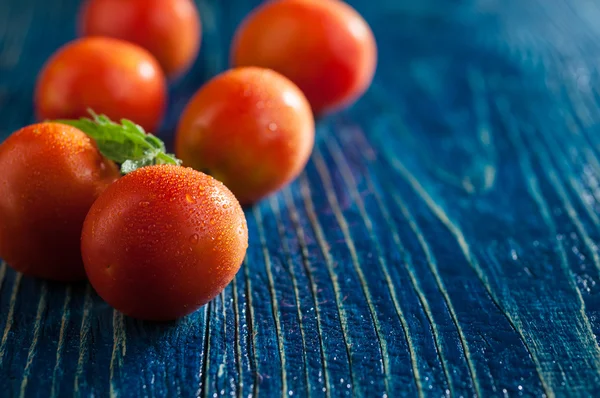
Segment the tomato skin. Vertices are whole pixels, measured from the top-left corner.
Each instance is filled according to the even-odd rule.
[[[148,131],[155,131],[162,119],[165,111],[167,90],[165,77],[154,57],[141,47],[116,39],[96,37],[75,40],[60,48],[45,64],[38,77],[35,93],[36,114],[39,120],[52,119],[72,119],[90,115],[86,110],[91,107],[96,113],[105,114],[112,119],[127,118],[139,124]]]
[[[84,5],[81,11],[79,21],[79,30],[81,35],[88,36],[101,36],[112,37],[128,41],[137,44],[151,52],[158,60],[167,76],[176,77],[184,73],[191,65],[196,58],[200,47],[201,39],[201,21],[195,5],[192,0],[89,0]]]
[[[159,165],[142,168],[123,177],[107,189],[93,205],[85,221],[82,236],[82,253],[88,278],[99,295],[113,307],[130,316],[141,319],[162,321],[173,320],[191,313],[214,298],[230,283],[241,266],[248,244],[248,232],[244,214],[234,195],[221,183],[209,176],[191,169],[178,166]]]
[[[84,220],[91,205],[104,189],[119,177],[119,171],[116,165],[102,156],[93,141],[78,129],[57,123],[42,123],[28,126],[14,133],[0,145],[0,241],[0,256],[14,269],[26,275],[61,281],[70,281],[84,279],[85,275],[80,249],[80,238]]]
[[[274,69],[289,78],[300,87],[310,101],[314,113],[319,115],[339,109],[351,104],[366,91],[372,80],[376,69],[377,55],[376,43],[372,31],[365,21],[353,8],[339,0],[280,0],[267,2],[260,6],[243,21],[236,33],[231,55],[234,66],[246,66],[253,65]]]
[[[288,79],[271,70],[252,67],[231,69],[215,77],[199,90],[188,103],[179,122],[175,144],[176,154],[186,165],[209,173],[224,183],[236,196],[242,204],[251,204],[276,191],[297,177],[307,163],[314,144],[315,126],[310,106],[302,92]]]

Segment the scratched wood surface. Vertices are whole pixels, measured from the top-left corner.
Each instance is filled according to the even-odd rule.
[[[0,269],[0,396],[43,397],[82,396],[246,397],[251,396],[483,396],[600,396],[600,256],[597,245],[600,235],[600,7],[595,0],[353,0],[352,4],[373,24],[381,57],[376,80],[366,96],[351,109],[319,121],[317,145],[306,171],[293,185],[247,212],[251,244],[243,268],[222,295],[196,313],[172,325],[134,321],[113,311],[85,284],[63,285],[22,277],[3,264]],[[60,45],[73,38],[77,0],[0,0],[0,139],[33,120],[31,101],[34,78],[44,60]],[[169,141],[180,110],[203,81],[227,67],[228,46],[235,26],[258,1],[238,0],[199,0],[204,26],[203,50],[193,70],[171,88],[170,112],[159,135]]]

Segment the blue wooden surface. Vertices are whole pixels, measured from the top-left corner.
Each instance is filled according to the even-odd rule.
[[[600,237],[600,5],[594,0],[353,0],[353,4],[373,26],[381,53],[378,74],[368,94],[351,109],[320,121],[315,152],[304,174],[293,185],[247,212],[251,243],[245,264],[232,284],[209,305],[177,323],[160,325],[132,320],[112,311],[87,285],[62,285],[23,277],[3,265],[0,269],[0,396],[48,397],[69,396],[308,396],[494,396],[600,396],[600,257],[597,244]],[[35,75],[46,58],[61,44],[73,38],[76,0],[0,0],[0,138],[33,121],[31,100]],[[190,95],[207,79],[227,67],[228,48],[235,25],[259,1],[203,0],[198,2],[204,25],[203,49],[194,69],[171,88],[170,111],[160,135],[169,141],[178,116]]]

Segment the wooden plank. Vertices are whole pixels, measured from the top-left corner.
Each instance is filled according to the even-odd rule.
[[[319,121],[315,151],[305,171],[295,183],[247,211],[251,245],[242,269],[223,294],[191,316],[169,325],[130,320],[107,306],[87,284],[64,285],[26,278],[0,265],[0,395],[29,397],[96,396],[246,397],[251,396],[595,396],[600,390],[600,253],[600,137],[600,78],[596,64],[600,52],[599,5],[585,0],[533,1],[459,0],[352,2],[370,22],[378,39],[380,61],[375,82],[363,99],[350,109]],[[37,71],[55,48],[74,37],[77,0],[22,0],[0,2],[0,139],[32,120],[32,92]],[[169,112],[159,136],[170,141],[178,116],[190,95],[207,79],[227,67],[228,47],[236,26],[259,0],[198,0],[204,23],[203,49],[192,71],[170,87]]]

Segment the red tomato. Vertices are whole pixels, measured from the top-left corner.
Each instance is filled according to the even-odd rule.
[[[248,245],[248,232],[244,214],[234,195],[222,184],[211,177],[188,168],[170,165],[144,167],[123,177],[108,188],[93,205],[85,221],[82,236],[82,252],[87,274],[92,285],[100,296],[115,308],[132,317],[149,320],[172,320],[191,313],[214,298],[231,282],[241,265]]]
[[[162,120],[166,103],[166,83],[164,75],[154,57],[141,47],[116,39],[98,37],[75,40],[61,48],[49,59],[38,77],[35,95],[36,112],[39,119],[69,119],[88,116],[87,107],[100,114],[105,114],[112,119],[128,118],[150,131],[154,131]]]
[[[245,66],[254,65],[273,69],[288,77],[302,89],[311,104],[314,114],[320,114],[332,111],[350,104],[363,94],[371,83],[375,71],[377,54],[375,39],[370,28],[363,18],[347,4],[337,0],[280,0],[264,3],[248,16],[237,31],[232,49],[232,63],[237,66]]]
[[[197,9],[192,0],[88,0],[85,4],[80,15],[79,30],[82,35],[91,36],[107,36],[129,41],[137,44],[145,48],[155,56],[168,76],[174,77],[183,73],[189,68],[197,56],[201,41],[201,24]]]
[[[211,174],[231,189],[241,203],[246,204],[254,202],[279,189],[297,177],[307,163],[314,144],[314,121],[310,106],[299,88],[282,75],[267,69],[248,67],[230,70],[215,77],[197,92],[188,104],[179,122],[175,146],[176,154],[186,165]]]
[[[28,126],[14,133],[0,145],[0,186],[2,190],[0,197],[0,255],[10,266],[26,275],[64,281],[84,279],[85,275],[80,249],[81,232],[84,220],[92,204],[103,190],[119,177],[119,171],[115,164],[107,160],[101,155],[93,141],[81,131],[72,127],[55,123],[42,123]]]

